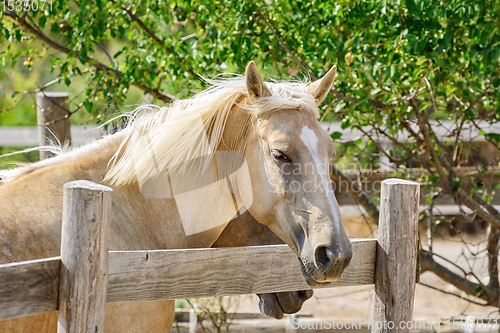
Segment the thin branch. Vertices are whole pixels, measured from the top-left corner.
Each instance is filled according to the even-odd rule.
[[[461,120],[460,123],[458,130],[456,133],[455,140],[452,150],[451,157],[452,160],[456,165],[458,161],[458,145],[460,138],[461,133],[463,129],[464,124],[466,119],[465,115],[464,115]]]
[[[115,64],[113,59],[107,51],[101,44],[94,41],[94,44],[98,46],[105,54],[108,58],[112,66],[112,69],[115,70]]]
[[[344,189],[350,192],[355,201],[366,210],[375,223],[378,224],[379,218],[379,210],[376,204],[374,204],[373,200],[370,195],[363,191],[361,184],[352,180],[349,176],[345,174],[341,171],[334,165],[330,163],[330,178],[335,181],[336,179]]]
[[[464,297],[465,296],[458,295],[454,293],[446,291],[430,285],[421,282],[417,282],[421,285],[440,292],[445,294],[453,296],[476,305],[483,306],[489,306],[489,304],[487,303],[482,303],[471,300]]]
[[[191,17],[188,18],[183,21],[178,21],[178,19],[173,9],[172,11],[172,15],[174,19],[174,24],[177,25],[184,26],[191,21],[195,19],[196,15],[196,13],[191,13]]]
[[[374,127],[377,132],[383,135],[388,139],[396,146],[406,151],[406,153],[410,155],[411,154],[410,150],[394,137],[388,134],[386,131],[379,127]]]
[[[444,162],[442,163],[445,164],[451,173],[453,169],[453,161],[449,154],[447,150],[439,139],[430,122],[430,117],[426,116],[424,119],[430,134],[434,137],[436,143],[441,153],[442,158]],[[436,128],[440,126],[444,127],[440,121],[438,119],[437,124]],[[448,132],[452,132],[446,128],[446,127],[444,128],[448,130]]]
[[[482,208],[488,209],[488,205],[482,205],[476,201],[471,198],[467,192],[466,193],[462,187],[456,192],[456,196],[459,201],[473,211],[477,213],[477,215],[494,226],[496,228],[500,231],[500,220],[497,214],[492,214]],[[472,194],[474,198],[476,193],[474,191]],[[491,209],[496,211],[492,206]]]
[[[428,81],[427,77],[424,77],[424,81],[429,89],[430,94],[432,103],[433,105],[434,111],[437,112],[437,108],[433,92],[432,93],[432,88],[429,81]]]
[[[436,196],[433,196],[428,209],[428,221],[427,228],[428,248],[429,252],[433,253],[433,235],[432,231],[433,223],[433,211],[435,199]]]
[[[439,258],[447,262],[455,267],[460,270],[461,270],[464,276],[464,277],[468,275],[468,273],[461,267],[457,264],[443,256],[437,253],[431,252],[430,253],[431,255]]]
[[[25,94],[16,102],[15,103],[15,104],[3,110],[0,110],[1,112],[8,111],[9,111],[16,108],[24,99],[27,95]]]
[[[397,159],[392,156],[390,156],[380,143],[380,140],[376,140],[367,132],[360,126],[355,127],[371,140],[378,149],[380,153],[381,153],[387,157],[392,163],[394,163],[398,164],[404,161],[406,161],[406,159]],[[377,130],[378,133],[378,127],[376,130]]]
[[[70,49],[57,42],[52,40],[45,35],[42,31],[36,29],[25,21],[24,17],[20,17],[13,11],[8,11],[4,14],[9,17],[13,19],[21,28],[30,32],[38,38],[45,42],[46,44],[55,49],[66,54],[70,52]]]
[[[82,101],[75,109],[71,111],[67,108],[66,107],[64,103],[62,104],[58,104],[55,100],[48,96],[43,93],[45,97],[46,98],[50,100],[54,105],[58,105],[58,107],[62,109],[67,113],[63,116],[44,123],[47,126],[52,125],[58,122],[68,118],[81,109],[84,105]],[[98,90],[98,86],[97,86],[88,97],[94,96]],[[90,85],[91,81],[89,84]]]
[[[122,8],[128,15],[132,21],[137,23],[142,30],[152,39],[161,46],[164,46],[164,41],[155,34],[152,30],[148,28],[145,24],[135,13],[131,11],[131,9],[126,7],[122,7]],[[167,49],[164,50],[168,53],[171,52]],[[117,3],[113,0],[111,0],[112,3]]]
[[[485,137],[485,140],[489,142],[498,149],[500,149],[500,147],[499,143],[490,139],[486,139]],[[474,126],[475,127],[480,131],[484,131],[483,132],[485,131],[473,120],[471,120],[471,122]]]
[[[312,79],[312,74],[305,66],[290,50],[284,43],[274,27],[266,18],[261,12],[257,10],[256,13],[262,20],[271,31],[279,43],[281,48],[302,68]],[[317,80],[317,76],[313,79]]]
[[[483,288],[489,288],[483,284],[480,278],[476,275],[474,271],[474,267],[476,262],[474,261],[473,265],[471,265],[470,258],[468,258],[464,252],[463,248],[462,251],[461,255],[465,260],[469,269],[469,271],[468,275],[470,275],[475,278],[478,282],[479,285]],[[469,253],[471,252],[469,249]],[[464,244],[466,244],[465,241]],[[467,248],[468,250],[468,245]]]
[[[488,270],[490,279],[489,283],[489,287],[498,292],[500,291],[498,262],[500,232],[496,229],[490,226],[488,229],[488,239],[487,243],[488,259]]]
[[[44,125],[48,126],[56,123],[65,119],[67,119],[72,115],[78,111],[84,106],[83,102],[79,104],[76,109],[72,111],[66,110],[67,114],[61,117],[55,119],[48,122],[45,122]]]
[[[453,189],[450,181],[445,173],[441,160],[437,154],[432,143],[428,128],[421,114],[420,109],[415,100],[416,99],[411,99],[410,102],[414,110],[414,112],[417,118],[420,131],[422,134],[424,143],[434,163],[437,173],[438,173],[442,183],[445,190],[453,196]]]
[[[432,258],[432,254],[424,250],[420,250],[419,255],[419,261],[421,269],[421,272],[431,271],[445,281],[464,291],[469,294],[484,300],[490,305],[498,306],[498,300],[500,296],[498,292],[487,287],[483,288],[480,284],[475,283],[459,275],[445,267],[439,264]]]
[[[94,72],[97,70],[93,69],[90,69],[84,71],[80,73],[75,72],[64,77],[59,77],[51,81],[50,81],[41,87],[38,88],[34,90],[30,90],[24,91],[24,94],[31,94],[41,92],[45,90],[51,86],[58,83],[67,77],[71,77],[75,75],[82,75]]]
[[[425,144],[423,139],[413,130],[408,120],[401,119],[400,122],[403,126],[417,142],[419,145],[423,145]]]

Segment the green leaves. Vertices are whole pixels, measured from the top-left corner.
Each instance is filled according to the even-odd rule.
[[[500,134],[498,133],[488,133],[486,134],[485,135],[485,139],[493,141],[498,144],[499,142],[500,144]]]
[[[76,84],[71,78],[79,65],[83,71],[95,67],[96,60],[105,65],[90,86],[99,98],[111,98],[110,103],[121,105],[131,85],[140,85],[143,90],[154,89],[183,98],[204,88],[197,74],[210,78],[223,72],[242,73],[249,60],[255,60],[265,74],[265,78],[292,79],[289,68],[301,68],[296,77],[321,76],[335,63],[338,67],[336,89],[352,99],[334,100],[333,94],[328,97],[325,110],[335,119],[343,121],[343,128],[370,124],[380,126],[391,124],[391,132],[400,130],[399,120],[410,118],[407,95],[419,90],[415,98],[423,110],[432,111],[432,117],[477,119],[479,110],[500,110],[498,89],[489,92],[488,103],[479,101],[475,108],[462,107],[458,100],[466,106],[474,102],[499,77],[500,38],[498,13],[500,9],[499,1],[453,0],[442,2],[427,0],[408,0],[400,2],[363,0],[354,2],[344,0],[306,2],[290,0],[256,3],[240,0],[173,2],[146,0],[134,4],[105,1],[80,1],[78,6],[71,2],[54,0],[53,11],[37,14],[35,22],[50,39],[69,49],[69,53],[51,51],[48,57],[54,72],[68,85]],[[0,43],[13,46],[4,57],[13,59],[12,64],[44,60],[35,56],[48,46],[42,43],[34,43],[36,49],[21,54],[12,50],[27,49],[26,37],[33,35],[4,18],[0,27]],[[435,100],[434,105],[428,88],[422,89],[425,77],[429,81]],[[102,111],[97,105],[90,109],[97,114]],[[492,134],[490,138],[494,142],[498,138]]]
[[[333,140],[340,139],[342,135],[342,133],[340,132],[333,132],[331,135],[331,137]]]

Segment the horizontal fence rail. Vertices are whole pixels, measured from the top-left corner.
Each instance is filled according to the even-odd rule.
[[[312,289],[304,281],[296,254],[286,245],[273,245],[233,248],[139,251],[109,251],[109,270],[107,290],[107,302],[144,301],[165,299],[196,298],[299,290]],[[0,320],[57,310],[60,263],[60,257],[0,265]],[[374,280],[376,239],[352,239],[353,259],[343,278],[327,287],[335,287],[373,284]]]

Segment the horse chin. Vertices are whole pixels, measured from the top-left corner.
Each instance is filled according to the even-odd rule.
[[[284,312],[281,306],[277,297],[276,293],[270,293],[268,294],[258,294],[259,298],[260,298],[259,303],[259,309],[261,313],[265,316],[277,319],[282,319],[284,316]]]
[[[313,293],[313,290],[304,290],[302,291],[285,292],[264,294],[258,294],[260,299],[259,304],[259,308],[262,314],[266,316],[278,319],[282,319],[285,314],[290,314],[297,313],[301,308],[305,301],[312,297]]]

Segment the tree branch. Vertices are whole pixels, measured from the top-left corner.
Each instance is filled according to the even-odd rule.
[[[431,158],[434,163],[434,165],[444,187],[445,191],[449,193],[453,196],[453,189],[451,185],[447,175],[445,174],[443,166],[439,157],[436,152],[432,143],[428,129],[420,111],[420,109],[415,100],[416,99],[411,99],[410,102],[413,108],[418,121],[419,130],[422,134],[424,143],[427,148],[427,150],[431,156]]]
[[[485,210],[484,208],[487,208],[487,205],[483,205],[472,199],[469,194],[464,191],[465,190],[461,188],[456,192],[456,196],[459,202],[468,207],[480,217],[489,223],[497,229],[500,230],[500,220],[497,216],[499,215],[494,215]],[[474,197],[474,191],[473,194]]]
[[[375,139],[371,137],[371,135],[364,130],[363,129],[361,126],[356,126],[356,128],[364,134],[368,139],[372,141],[374,145],[378,148],[379,152],[380,153],[384,154],[391,162],[396,163],[398,162],[393,157],[389,155],[381,145],[379,140],[375,140]]]
[[[257,14],[271,31],[279,43],[281,48],[302,68],[309,76],[315,80],[319,79],[318,78],[313,76],[312,74],[306,67],[290,50],[282,40],[281,38],[274,27],[266,18],[261,12],[257,10],[256,14]]]
[[[496,291],[497,293],[500,292],[498,262],[499,246],[500,232],[496,229],[490,226],[488,229],[488,239],[487,243],[488,261],[488,270],[490,279],[489,283],[489,287]],[[497,305],[497,307],[500,303],[500,299]]]
[[[65,46],[51,39],[41,31],[37,30],[27,22],[23,17],[19,17],[15,12],[9,11],[5,14],[10,17],[18,24],[20,28],[29,32],[42,41],[51,47],[63,53],[67,54],[71,52],[71,50]],[[132,85],[150,94],[154,97],[166,103],[171,103],[176,100],[176,98],[168,94],[160,92],[158,88],[152,89],[143,85],[134,82]],[[118,77],[124,73],[116,69],[111,68],[105,65],[94,59],[87,57],[85,60],[88,64],[94,67],[99,71],[109,71],[113,73]]]
[[[105,54],[110,62],[112,66],[112,69],[115,70],[115,66],[113,58],[112,58],[108,52],[101,44],[94,41],[94,44],[100,48]]]
[[[473,304],[481,306],[488,306],[488,304],[476,302],[472,300],[468,299],[464,297],[451,292],[446,291],[427,284],[420,282],[418,282],[419,284],[431,289],[438,291],[442,293],[456,297],[466,301]]]
[[[148,28],[142,20],[133,12],[132,11],[130,7],[126,7],[122,6],[121,8],[127,13],[131,20],[131,21],[136,22],[143,31],[152,39],[161,46],[164,46],[164,41],[157,36],[152,30]],[[111,0],[112,3],[116,4],[116,0]],[[166,49],[167,50],[165,50],[168,54],[170,50]]]
[[[414,99],[411,99],[411,103],[418,121],[420,131],[422,134],[424,143],[430,155],[443,186],[445,190],[462,204],[468,207],[480,217],[491,224],[500,231],[500,221],[498,213],[493,207],[489,207],[479,196],[475,191],[471,191],[473,199],[470,196],[462,187],[456,189],[452,186],[449,178],[455,174],[450,164],[445,160],[440,158],[437,154],[432,143],[427,126],[420,112],[419,107]],[[448,176],[445,172],[445,168],[448,172]],[[469,188],[465,183],[464,187]]]
[[[30,90],[24,91],[24,94],[28,94],[41,92],[45,90],[51,86],[58,83],[65,78],[63,77],[59,77],[55,79],[51,81],[50,81],[41,87],[34,90]],[[70,77],[78,74],[79,75],[83,75],[91,72],[95,72],[95,69],[89,69],[91,70],[87,70],[80,73],[76,73],[70,74],[67,76]]]
[[[308,74],[313,81],[319,80],[316,76],[310,72],[300,59],[298,59],[284,43],[276,30],[260,11],[255,12],[262,20],[271,31],[279,43],[281,48],[294,60],[296,64]],[[339,98],[343,100],[354,104],[358,103],[357,99],[348,96],[342,93],[332,86],[330,90],[332,92]]]
[[[70,51],[70,49],[57,42],[52,40],[48,37],[41,31],[36,29],[28,23],[26,21],[24,17],[20,17],[13,11],[8,11],[4,14],[11,18],[23,29],[28,31],[44,42],[51,47],[61,52],[68,54]]]
[[[335,181],[338,181],[341,187],[350,192],[356,203],[363,207],[368,213],[373,220],[374,223],[378,224],[379,218],[379,210],[376,204],[374,204],[373,200],[370,195],[363,191],[362,187],[359,183],[352,180],[349,176],[345,174],[341,171],[334,165],[330,163],[330,178]]]
[[[455,164],[456,166],[458,159],[458,145],[463,128],[466,119],[465,115],[464,115],[461,120],[460,123],[458,130],[455,137],[455,141],[453,146],[451,154],[451,158],[452,160]]]
[[[464,291],[469,294],[486,301],[490,305],[498,306],[498,302],[500,295],[497,291],[492,290],[489,288],[485,288],[480,285],[469,280],[453,272],[447,268],[439,264],[432,258],[432,254],[424,250],[420,250],[419,255],[419,261],[421,269],[421,272],[431,271],[445,281],[452,284],[459,289]]]

